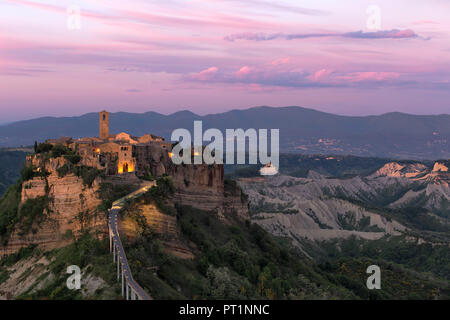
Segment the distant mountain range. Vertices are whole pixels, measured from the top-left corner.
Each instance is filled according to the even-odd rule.
[[[389,113],[377,116],[341,116],[300,107],[256,107],[244,110],[234,110],[223,113],[201,116],[188,111],[182,111],[167,115],[154,112],[148,112],[140,114],[120,112],[110,114],[110,133],[127,132],[134,135],[142,135],[146,133],[152,133],[169,139],[173,130],[179,128],[193,129],[193,120],[203,120],[203,129],[216,128],[223,130],[227,128],[255,128],[280,129],[280,143],[282,152],[295,152],[307,154],[349,154],[361,156],[371,156],[410,159],[450,159],[450,115],[413,115],[401,113]],[[13,147],[23,145],[31,145],[36,141],[63,136],[80,137],[98,135],[98,113],[90,113],[77,117],[46,117],[0,125],[0,147]]]

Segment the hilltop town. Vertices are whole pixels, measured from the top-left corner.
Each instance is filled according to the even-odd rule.
[[[190,206],[200,209],[214,212],[223,220],[230,214],[238,215],[243,219],[248,219],[248,205],[239,188],[234,186],[225,185],[224,168],[222,164],[174,165],[171,160],[172,143],[149,133],[137,138],[125,132],[110,135],[109,113],[103,110],[99,115],[99,136],[79,138],[64,137],[48,140],[35,146],[35,152],[27,157],[25,166],[15,194],[11,192],[6,195],[19,204],[13,209],[10,220],[4,225],[1,237],[3,245],[0,249],[1,254],[9,254],[32,244],[48,249],[65,246],[73,240],[67,234],[76,236],[89,228],[103,236],[107,230],[105,215],[101,212],[109,208],[105,204],[105,198],[111,199],[112,190],[127,187],[132,190],[163,177],[169,177],[174,189],[171,203]],[[26,212],[30,207],[35,208],[31,213]]]
[[[134,172],[138,175],[145,175],[150,169],[149,164],[152,158],[157,155],[166,159],[169,155],[173,145],[169,142],[165,142],[163,138],[150,134],[146,134],[140,137],[136,137],[124,132],[117,134],[110,134],[109,119],[109,114],[106,110],[99,113],[99,136],[80,138],[75,140],[69,137],[63,137],[56,139],[50,139],[45,142],[52,145],[63,145],[75,151],[81,158],[81,164],[103,170],[109,175],[128,173]],[[157,176],[161,175],[165,172],[157,171],[153,173]],[[30,156],[29,160],[33,157],[34,156]]]

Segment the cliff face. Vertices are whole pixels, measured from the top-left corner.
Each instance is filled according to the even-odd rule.
[[[435,184],[443,184],[447,186],[450,179],[450,175],[448,167],[446,166],[447,162],[435,162],[432,169],[420,163],[415,163],[403,164],[392,162],[393,163],[388,163],[374,173],[369,178],[389,177],[402,178],[408,179],[412,181],[422,181],[431,182]]]
[[[243,219],[250,219],[248,208],[248,203],[240,188],[235,184],[226,184],[224,178],[224,170],[223,165],[204,165],[174,165],[170,166],[168,172],[173,178],[176,189],[175,196],[176,202],[203,210],[216,212],[222,218],[226,218],[227,215],[234,214]]]
[[[86,186],[82,179],[70,173],[62,177],[58,176],[57,170],[67,163],[64,158],[44,159],[37,155],[28,159],[28,163],[41,170],[45,170],[50,174],[45,177],[36,177],[23,183],[20,208],[29,200],[44,197],[48,200],[48,204],[42,213],[46,217],[39,223],[33,222],[29,231],[24,234],[20,227],[16,226],[8,241],[8,245],[0,250],[4,254],[9,254],[15,252],[22,247],[32,244],[36,244],[45,249],[52,249],[64,246],[72,241],[71,235],[78,236],[82,230],[89,228],[103,232],[108,232],[104,213],[98,212],[97,207],[101,202],[97,193],[100,182],[99,178],[95,179],[91,186]]]
[[[165,251],[174,255],[182,259],[193,259],[194,255],[192,251],[182,238],[181,233],[177,224],[177,217],[162,213],[155,204],[151,203],[152,204],[138,204],[138,205],[134,214],[144,218],[147,225],[153,232],[160,235]],[[121,236],[129,241],[135,241],[139,233],[143,231],[142,228],[133,217],[127,215],[120,220],[119,225]]]
[[[372,177],[386,176],[393,177],[397,177],[410,178],[412,179],[424,174],[427,173],[428,169],[425,165],[419,163],[405,164],[401,164],[394,162],[390,162],[392,163],[388,163],[374,173]]]
[[[392,184],[392,181],[406,186],[414,184],[419,187],[407,189],[403,195],[389,205],[393,208],[401,208],[416,203],[421,203],[421,206],[441,216],[445,217],[449,216],[448,208],[450,201],[450,174],[448,170],[448,161],[440,161],[434,163],[433,168],[429,168],[419,163],[414,163],[406,165],[395,163],[389,163],[370,176],[368,181],[377,182],[382,182],[382,185]]]
[[[0,253],[7,254],[15,252],[22,247],[32,244],[37,244],[46,249],[51,249],[64,246],[72,241],[72,235],[78,236],[83,229],[93,229],[94,231],[107,232],[107,220],[103,212],[98,212],[98,207],[101,202],[98,193],[101,181],[99,177],[95,178],[89,186],[79,177],[67,170],[61,170],[71,165],[64,157],[52,158],[39,154],[27,157],[27,164],[35,168],[36,173],[41,173],[41,177],[35,177],[22,184],[20,207],[26,205],[30,200],[43,198],[47,200],[44,211],[38,215],[46,218],[34,222],[25,232],[17,226],[9,237],[7,246],[0,249]],[[247,198],[236,184],[225,184],[223,165],[174,165],[165,151],[159,153],[152,154],[152,159],[148,159],[148,166],[142,166],[143,170],[148,170],[156,177],[167,174],[173,177],[175,192],[173,199],[177,203],[194,207],[202,210],[215,212],[221,219],[226,220],[227,216],[232,214],[244,219],[250,219],[249,215]],[[130,183],[137,179],[133,174],[119,176]]]

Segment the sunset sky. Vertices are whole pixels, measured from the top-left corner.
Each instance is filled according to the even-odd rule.
[[[0,123],[43,116],[77,115],[101,110],[137,112],[154,111],[166,114],[186,109],[199,114],[213,113],[262,105],[279,106],[297,105],[339,114],[356,115],[378,114],[394,111],[422,114],[450,113],[450,0],[340,0],[161,0],[157,1],[147,0],[48,0],[44,1],[0,0]],[[381,9],[379,28],[366,24],[371,15],[366,11],[372,4]]]

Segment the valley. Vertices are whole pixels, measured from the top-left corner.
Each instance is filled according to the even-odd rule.
[[[156,185],[140,197],[126,203],[120,213],[119,231],[134,278],[153,299],[443,299],[450,297],[450,283],[449,165],[448,161],[397,161],[388,159],[333,155],[310,155],[282,154],[280,160],[280,174],[266,177],[259,176],[257,166],[224,166],[225,177],[220,167],[191,165],[176,168],[158,156],[159,161],[150,160],[148,177]],[[108,247],[105,212],[113,202],[148,182],[132,173],[108,176],[93,167],[85,166],[82,158],[77,164],[71,164],[72,153],[61,154],[58,148],[46,155],[36,155],[28,158],[34,169],[23,169],[18,181],[10,187],[1,200],[0,219],[4,257],[0,261],[0,299],[122,299],[120,286]],[[369,291],[365,286],[365,267],[375,263],[382,268],[385,281],[389,281],[382,292]],[[84,289],[78,292],[68,290],[65,283],[65,267],[72,264],[80,265]]]

